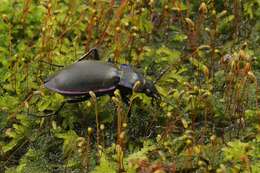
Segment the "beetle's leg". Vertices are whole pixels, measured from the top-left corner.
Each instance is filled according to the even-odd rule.
[[[127,117],[130,118],[132,110],[132,104],[129,104],[129,106],[127,112]]]
[[[85,54],[79,58],[80,59],[76,61],[78,62],[86,59],[99,60],[100,60],[98,52],[99,51],[95,48],[90,49],[86,54]]]
[[[109,58],[108,58],[107,62],[112,64],[116,64],[116,63],[111,57]]]
[[[63,101],[58,109],[54,112],[44,115],[44,117],[52,116],[53,115],[57,115],[59,113],[66,103],[76,103],[84,101],[88,99],[89,97],[90,96],[86,96],[82,97],[70,98]]]
[[[52,66],[59,67],[64,67],[64,65],[60,65],[47,62],[46,61],[40,60],[40,62],[42,62]]]
[[[85,96],[81,97],[69,98],[63,101],[66,103],[75,103],[82,102],[90,98],[88,97],[90,96]]]
[[[130,103],[130,102],[129,98],[125,95],[121,95],[123,103],[124,102],[128,107]]]
[[[87,53],[82,56],[81,56],[79,60],[77,60],[77,62],[81,61],[87,58],[88,59],[96,60],[100,60],[98,52],[99,51],[95,48],[91,48],[93,49],[90,49]],[[55,64],[47,62],[46,61],[40,60],[40,62],[44,62],[43,63],[57,67],[66,67],[63,65]]]

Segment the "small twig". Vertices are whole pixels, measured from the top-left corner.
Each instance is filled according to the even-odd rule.
[[[41,118],[50,117],[56,115],[56,114],[57,113],[53,112],[45,115],[38,115],[31,113],[27,113],[27,115],[32,116],[37,118]]]
[[[30,141],[27,139],[23,141],[20,146],[19,146],[13,151],[11,153],[4,162],[2,166],[5,167],[8,162],[14,154],[26,144]]]

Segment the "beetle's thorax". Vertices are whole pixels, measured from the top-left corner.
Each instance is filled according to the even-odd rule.
[[[120,68],[119,72],[120,76],[120,80],[119,85],[123,86],[127,88],[132,89],[134,85],[137,81],[140,81],[142,85],[144,82],[144,77],[139,73],[135,71],[134,70],[131,66],[126,64],[122,64],[121,66],[120,64]]]

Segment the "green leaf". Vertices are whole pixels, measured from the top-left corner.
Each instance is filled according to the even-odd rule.
[[[174,41],[182,42],[186,40],[188,38],[187,35],[179,33],[175,35],[174,35],[172,39]]]
[[[20,145],[20,143],[24,138],[21,136],[19,136],[15,134],[11,136],[15,137],[10,141],[12,142],[7,143],[9,144],[3,145],[2,150],[4,153],[9,152],[7,151],[13,150],[19,143]]]
[[[161,46],[157,51],[156,49],[156,54],[157,54],[161,61],[165,61],[169,63],[170,64],[175,64],[180,60],[181,52],[177,50],[172,50],[167,47],[163,46]]]
[[[235,18],[235,17],[234,15],[230,15],[226,17],[222,20],[221,20],[219,25],[217,25],[217,30],[221,32],[228,32],[231,26],[232,22]]]
[[[52,101],[49,99],[46,100],[42,99],[38,104],[38,110],[41,112],[47,109],[51,103]]]
[[[77,147],[76,145],[76,141],[78,137],[78,136],[75,131],[71,130],[68,131],[63,133],[56,133],[55,135],[56,137],[64,140],[63,147],[63,151],[65,155],[65,156],[69,156],[71,154],[76,151]]]
[[[226,147],[222,149],[224,153],[225,157],[224,160],[227,161],[235,162],[239,162],[241,158],[247,156],[251,155],[250,150],[247,149],[249,149],[249,145],[248,143],[244,143],[238,140],[234,140],[236,141],[228,142],[228,146],[230,147]]]
[[[127,157],[126,163],[128,163],[135,160],[144,160],[148,158],[147,155],[150,151],[152,151],[156,149],[156,145],[154,145],[150,142],[152,141],[146,141],[144,144],[143,148],[140,150],[135,152]]]
[[[100,159],[100,165],[95,167],[93,171],[90,172],[93,173],[114,173],[118,172],[116,170],[115,162],[113,162],[107,159],[104,153],[103,153]]]

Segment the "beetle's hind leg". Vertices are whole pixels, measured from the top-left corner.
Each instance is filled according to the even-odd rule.
[[[78,62],[84,60],[90,59],[95,60],[100,60],[99,54],[97,49],[95,48],[90,49],[86,54],[85,54],[80,57],[76,62]],[[43,60],[40,60],[40,62],[56,67],[66,67],[63,65],[55,64],[47,62]]]
[[[85,54],[78,59],[77,62],[84,60],[90,59],[95,60],[100,60],[99,53],[98,55],[98,50],[95,48],[90,49],[86,54]]]
[[[65,66],[63,65],[55,64],[47,62],[43,60],[40,60],[40,62],[50,65],[56,67],[60,67],[60,68]]]
[[[66,103],[77,103],[82,102],[90,98],[88,97],[90,96],[83,96],[85,97],[81,97],[69,98],[63,101],[60,106],[55,112],[49,113],[41,117],[46,117],[56,115],[60,112]]]

